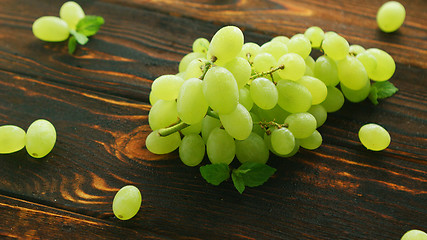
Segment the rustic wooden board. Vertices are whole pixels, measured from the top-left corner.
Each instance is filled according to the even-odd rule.
[[[423,10],[427,3],[413,0],[408,8],[408,24],[395,34],[381,34],[365,20],[373,21],[378,2],[348,1],[337,5],[332,2],[311,4],[307,1],[283,3],[278,1],[222,1],[216,5],[213,1],[190,2],[178,1],[128,1],[110,0],[81,2],[87,13],[105,16],[106,24],[87,46],[79,48],[74,56],[68,56],[65,43],[44,43],[32,37],[31,24],[40,15],[57,15],[60,4],[56,1],[3,0],[0,12],[0,124],[15,124],[25,129],[37,118],[46,118],[53,122],[58,132],[58,140],[53,152],[43,159],[33,159],[23,150],[17,153],[0,156],[0,236],[12,238],[90,238],[117,239],[121,238],[184,239],[398,239],[407,230],[414,228],[427,230],[427,132],[426,37],[425,26],[419,22],[427,19]],[[286,159],[271,157],[270,164],[278,169],[276,175],[261,187],[248,189],[241,196],[229,181],[217,187],[207,184],[201,177],[197,168],[184,167],[175,153],[157,157],[146,150],[144,140],[149,132],[147,121],[149,88],[153,79],[162,74],[176,72],[179,59],[191,49],[191,42],[198,37],[210,38],[221,24],[232,24],[244,27],[246,40],[262,43],[274,35],[289,35],[315,24],[344,34],[351,42],[370,47],[381,47],[390,52],[397,61],[397,70],[392,80],[400,90],[396,95],[374,106],[368,102],[357,104],[346,103],[341,111],[329,115],[326,124],[319,129],[325,139],[322,147],[314,151],[301,150],[296,156]],[[141,189],[144,199],[140,213],[130,221],[120,221],[112,215],[111,205],[115,192],[128,183]],[[390,131],[393,141],[389,148],[381,152],[371,152],[364,149],[357,140],[357,130],[366,122],[378,122]],[[260,13],[260,18],[247,18],[253,11]]]

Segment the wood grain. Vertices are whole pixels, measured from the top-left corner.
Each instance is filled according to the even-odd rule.
[[[407,26],[395,35],[375,35],[375,28],[361,19],[373,19],[377,2],[346,1],[337,5],[334,1],[324,3],[265,1],[127,1],[111,0],[80,2],[87,13],[104,16],[106,23],[102,30],[73,56],[68,55],[64,43],[44,43],[31,36],[31,21],[42,15],[56,15],[60,5],[57,1],[3,0],[0,11],[0,124],[14,124],[26,129],[32,121],[41,118],[49,119],[57,128],[58,140],[53,152],[43,159],[32,159],[24,150],[0,157],[0,236],[9,238],[90,239],[150,238],[155,239],[398,239],[408,230],[414,228],[427,230],[427,97],[424,25],[416,24],[413,16],[408,14]],[[247,189],[243,195],[238,194],[230,180],[216,187],[204,182],[197,168],[184,167],[176,153],[160,156],[149,153],[145,147],[145,138],[150,131],[147,122],[149,88],[152,80],[161,74],[176,72],[179,59],[191,49],[194,38],[212,36],[219,26],[210,22],[221,24],[236,24],[245,28],[246,41],[263,43],[274,35],[295,33],[307,26],[318,24],[333,29],[362,44],[383,47],[395,57],[398,66],[392,80],[400,90],[396,95],[374,106],[368,102],[357,104],[346,103],[340,112],[329,114],[326,124],[320,128],[324,141],[322,147],[314,151],[301,150],[296,156],[286,159],[271,157],[269,162],[278,172],[262,187]],[[124,222],[115,218],[110,210],[115,191],[127,184],[132,184],[141,189],[144,201],[140,211],[134,219]],[[375,122],[384,126],[392,135],[392,143],[386,151],[370,153],[357,140],[357,130],[366,122]],[[407,9],[425,20],[424,2],[414,0]],[[243,18],[254,11],[260,14],[260,18]],[[343,20],[350,12],[351,18]]]

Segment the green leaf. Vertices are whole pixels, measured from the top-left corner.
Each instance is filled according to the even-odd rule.
[[[70,31],[70,32],[75,38],[77,42],[81,45],[85,45],[88,41],[90,39],[84,35],[73,30]]]
[[[72,35],[69,39],[68,44],[68,50],[69,54],[73,54],[75,51],[77,43],[76,38],[73,36]]]
[[[209,165],[202,166],[200,167],[200,171],[202,176],[207,182],[217,186],[218,185],[222,182],[226,180],[230,177],[230,170],[228,165],[226,164],[207,164]]]
[[[378,99],[384,99],[389,97],[396,93],[398,90],[392,83],[388,81],[383,81],[385,82],[375,82],[375,83],[371,85],[371,90],[369,95],[369,99],[376,105],[378,104]]]
[[[87,15],[78,22],[76,26],[76,31],[88,37],[96,34],[101,26],[102,25],[104,24],[104,20],[102,17],[98,16],[91,15]]]
[[[264,164],[252,162],[245,162],[238,169],[234,170],[241,175],[244,182],[246,186],[253,187],[255,187],[261,185],[265,182],[275,173],[276,169]]]
[[[245,189],[245,184],[243,179],[239,172],[238,172],[235,170],[233,170],[232,175],[231,174],[232,178],[235,187],[239,192],[241,195]]]

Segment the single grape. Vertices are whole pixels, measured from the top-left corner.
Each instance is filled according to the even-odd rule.
[[[209,43],[210,44],[208,40],[204,38],[197,38],[193,43],[192,48],[194,53],[195,52],[199,52],[205,54],[207,53],[209,47]]]
[[[361,142],[367,149],[375,151],[379,151],[383,150],[388,147],[391,141],[391,139],[389,133],[384,128],[377,124],[372,123],[364,125],[360,129],[358,134]]]
[[[340,82],[348,88],[355,90],[359,90],[363,88],[369,80],[365,68],[362,63],[353,56],[347,56],[347,57],[337,62],[338,71],[338,75]]]
[[[238,103],[239,95],[238,87],[235,79],[232,73],[225,68],[218,66],[216,66],[209,69],[206,74],[204,78],[202,86],[204,95],[210,107],[219,114],[226,114],[230,113],[235,110]]]
[[[269,53],[260,53],[254,58],[253,65],[253,66],[256,72],[264,72],[268,71],[273,68],[277,66],[277,61],[274,56]]]
[[[277,36],[271,39],[273,40],[270,41],[276,41],[280,42],[284,44],[287,44],[288,43],[290,39],[288,37],[284,36]]]
[[[309,113],[305,112],[303,113],[294,113],[290,115],[286,118],[284,123],[288,125],[288,129],[292,132],[295,138],[306,138],[310,136],[316,130],[317,124],[315,117]]]
[[[50,153],[54,146],[56,141],[56,131],[54,126],[48,120],[40,119],[35,121],[31,124],[27,130],[26,139],[26,150],[32,157],[37,158],[41,158],[45,156]]]
[[[311,51],[311,45],[310,40],[303,35],[304,34],[297,34],[293,36],[292,36],[287,44],[288,50],[291,53],[295,53],[299,55],[304,59],[308,57]]]
[[[343,95],[341,91],[335,87],[327,87],[328,91],[328,94],[325,100],[321,104],[326,110],[329,113],[338,111],[343,105],[345,100]]]
[[[252,131],[253,122],[249,112],[242,104],[238,104],[235,110],[228,114],[219,114],[220,120],[227,133],[234,138],[238,140],[244,140],[249,136]]]
[[[194,124],[202,121],[208,109],[208,104],[203,94],[202,87],[202,80],[195,78],[191,78],[184,82],[181,87],[177,100],[177,104],[176,105],[178,117],[184,122],[188,124]]]
[[[39,18],[33,23],[32,28],[33,34],[39,39],[43,41],[52,42],[58,42],[65,41],[69,36],[69,27],[67,23],[59,17],[51,16],[44,16]]]
[[[191,62],[195,59],[199,58],[203,58],[207,57],[202,53],[198,52],[192,52],[190,53],[189,53],[182,58],[179,64],[179,71],[180,73],[185,72],[190,62]]]
[[[306,76],[305,75],[296,82],[304,86],[310,91],[312,98],[312,105],[320,104],[322,102],[326,99],[327,93],[327,88],[325,84],[320,80],[314,77]]]
[[[376,18],[378,26],[383,32],[393,32],[399,29],[403,23],[405,19],[406,13],[404,6],[400,3],[396,1],[391,1],[384,3],[378,10]]]
[[[249,112],[252,108],[254,103],[251,97],[249,88],[245,87],[239,89],[239,103],[242,104]]]
[[[312,48],[320,48],[320,46],[322,42],[324,37],[324,33],[322,29],[316,26],[312,26],[307,29],[304,34],[306,38],[310,40]]]
[[[203,74],[205,68],[208,61],[204,58],[196,58],[189,63],[186,69],[184,77],[185,80],[192,78],[200,78]]]
[[[258,78],[254,80],[253,80],[250,86],[250,95],[255,104],[259,107],[263,109],[271,109],[275,106],[276,106],[278,99],[278,92],[276,87],[273,82],[265,78]]]
[[[235,140],[236,148],[236,156],[238,160],[242,163],[249,162],[253,162],[265,164],[268,160],[269,156],[269,149],[265,144],[263,138],[253,132],[244,140]]]
[[[212,117],[207,115],[202,121],[202,128],[201,133],[202,137],[205,142],[206,143],[210,134],[213,129],[218,128],[222,125],[219,119],[215,118]]]
[[[372,71],[370,75],[368,72],[369,79],[370,78],[375,81],[385,81],[389,79],[393,76],[396,67],[393,58],[386,52],[382,50],[374,48],[373,48],[366,50],[366,51],[374,56],[376,60],[376,66],[375,70]]]
[[[279,97],[278,98],[278,105],[283,109],[291,113],[304,112],[308,110],[312,104],[312,97],[310,91],[304,86],[296,82],[292,81],[284,80],[280,80],[276,85],[278,92]]]
[[[178,148],[181,143],[181,138],[178,132],[175,132],[169,135],[165,136],[160,136],[157,129],[148,135],[145,142],[147,149],[151,152],[155,154],[166,154],[171,152]]]
[[[224,163],[225,164],[230,164],[234,158],[235,154],[235,142],[233,138],[224,130],[219,128],[214,128],[209,136],[206,146],[207,151],[207,155],[212,164]]]
[[[357,45],[353,44],[355,45],[350,45],[349,50],[349,54],[351,54],[355,56],[357,56],[359,54],[364,52],[365,50],[365,48],[361,47],[363,46]]]
[[[306,149],[312,150],[316,149],[321,146],[322,141],[322,137],[320,133],[316,130],[308,137],[306,138],[299,139],[300,145],[302,147]]]
[[[414,230],[410,230],[403,235],[401,239],[402,240],[427,240],[427,234],[424,232],[420,230],[412,229]]]
[[[186,127],[180,131],[184,136],[191,134],[200,134],[202,129],[202,121],[199,122],[194,124],[192,124]]]
[[[148,115],[148,119],[149,125],[152,130],[156,130],[162,128],[167,127],[177,122],[178,120],[177,104],[176,101],[172,101],[158,100],[151,108]]]
[[[243,58],[239,57],[236,57],[225,65],[224,67],[232,73],[236,81],[237,85],[239,89],[246,85],[248,82],[251,75],[251,66],[248,61]]]
[[[287,53],[288,53],[288,49],[287,45],[281,42],[277,41],[271,41],[266,43],[261,46],[261,51],[265,52],[270,54],[277,60],[282,56]]]
[[[325,108],[324,108],[322,104],[317,104],[319,105],[313,105],[307,112],[311,114],[315,117],[317,125],[317,129],[318,128],[324,124],[327,118],[327,112]]]
[[[238,56],[248,61],[249,62],[253,62],[254,58],[260,53],[261,53],[261,49],[259,45],[255,43],[251,42],[246,42],[242,47],[241,51]]]
[[[295,138],[292,132],[287,128],[278,128],[280,129],[275,129],[272,131],[270,136],[271,146],[274,151],[281,155],[285,155],[291,153],[295,146]]]
[[[17,126],[11,125],[2,125],[4,126],[0,126],[0,154],[6,154],[15,152],[20,150],[25,147],[26,139],[26,135],[25,131],[21,128]]]
[[[359,53],[356,57],[356,59],[360,61],[363,65],[368,75],[368,76],[372,75],[375,70],[377,66],[377,62],[375,57],[369,52],[367,51],[366,51]]]
[[[346,39],[341,36],[337,34],[330,34],[329,36],[325,36],[325,37],[322,44],[322,48],[324,51],[326,55],[327,55],[335,61],[343,59],[348,55],[349,51],[349,45]]]
[[[118,219],[122,220],[126,220],[130,219],[136,215],[141,207],[142,197],[139,189],[132,185],[128,185],[121,188],[116,194],[113,200],[112,208],[114,214]]]
[[[334,87],[335,86],[339,83],[338,72],[337,66],[335,61],[331,58],[325,55],[323,55],[318,58],[315,63],[314,70],[314,76],[324,82],[326,86],[330,86]]]
[[[155,79],[152,84],[151,88],[151,92],[155,95],[160,99],[167,100],[175,100],[178,96],[180,88],[184,81],[183,79],[175,75],[164,75]]]
[[[210,43],[208,53],[208,59],[212,58],[213,62],[217,65],[222,66],[237,56],[240,52],[242,48],[244,41],[244,37],[242,31],[238,27],[232,26],[226,26],[217,31],[213,37]]]
[[[196,166],[201,163],[204,157],[205,153],[205,144],[202,138],[199,134],[189,134],[191,135],[186,135],[182,140],[181,144],[179,147],[179,156],[182,162],[186,165],[191,167]]]
[[[60,9],[59,14],[60,18],[67,22],[68,25],[70,29],[76,29],[76,26],[81,19],[85,17],[85,14],[83,10],[79,4],[73,1],[68,1],[63,4]]]
[[[304,58],[299,55],[295,53],[290,53],[283,55],[278,61],[278,65],[283,65],[285,69],[278,70],[279,76],[283,79],[296,81],[304,75],[306,66],[304,59]]]
[[[369,81],[367,81],[365,85],[362,89],[357,90],[353,90],[348,88],[344,85],[342,84],[340,85],[341,89],[342,92],[346,99],[347,99],[351,102],[358,103],[356,102],[360,102],[366,99],[369,95],[371,87],[370,88],[371,85]]]

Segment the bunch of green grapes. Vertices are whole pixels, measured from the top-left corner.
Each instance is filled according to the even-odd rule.
[[[56,141],[56,131],[53,125],[49,121],[42,119],[40,119],[33,122],[28,128],[26,133],[22,128],[14,125],[6,125],[0,126],[0,154],[7,154],[17,152],[25,147],[27,151],[32,157],[37,158],[41,158],[45,156],[50,153],[54,146]]]
[[[270,153],[284,157],[289,157],[297,153],[300,148],[313,150],[321,146],[322,137],[318,129],[326,121],[328,113],[338,111],[343,105],[346,99],[352,102],[360,102],[367,99],[375,86],[377,93],[381,90],[375,83],[384,82],[391,78],[395,70],[395,62],[389,54],[382,50],[374,48],[366,50],[358,45],[350,45],[345,38],[334,32],[325,32],[318,27],[310,27],[305,32],[291,37],[279,36],[261,45],[251,42],[244,43],[244,35],[238,27],[226,26],[217,31],[210,41],[204,38],[196,39],[193,44],[193,51],[184,56],[179,64],[178,74],[163,75],[153,81],[150,97],[151,108],[148,118],[149,126],[153,131],[146,137],[146,148],[154,154],[168,154],[178,149],[180,159],[186,166],[198,166],[206,156],[212,164],[231,164],[235,158],[242,163],[251,162],[266,164]],[[385,133],[375,128],[362,128],[360,134],[362,143],[369,149],[381,150],[387,147],[390,142]],[[315,60],[309,55],[313,49],[321,50],[324,54]]]

